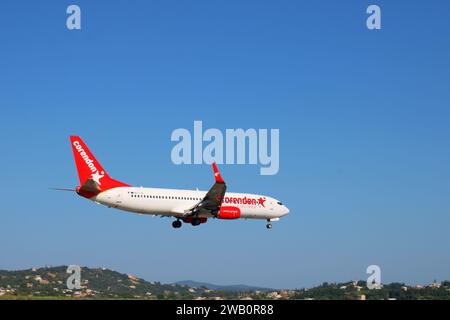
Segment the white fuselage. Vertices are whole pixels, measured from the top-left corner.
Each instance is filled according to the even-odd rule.
[[[100,193],[100,194],[90,199],[96,202],[107,206],[127,211],[143,214],[161,215],[170,216],[183,217],[184,213],[201,201],[205,196],[207,191],[169,189],[155,188],[121,187],[117,187]],[[240,218],[249,219],[276,219],[288,214],[289,212],[288,208],[275,199],[261,195],[234,193],[226,192],[222,206],[228,206],[240,208]],[[199,217],[211,218],[213,214],[205,213]]]

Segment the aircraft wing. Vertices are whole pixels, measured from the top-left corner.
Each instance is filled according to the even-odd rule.
[[[215,179],[215,183],[201,201],[191,208],[184,212],[184,217],[195,216],[202,214],[211,214],[216,217],[220,209],[226,190],[226,185],[219,172],[216,163],[212,163]]]

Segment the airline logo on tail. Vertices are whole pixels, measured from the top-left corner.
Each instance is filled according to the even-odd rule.
[[[102,171],[100,175],[98,171],[96,173],[92,174],[92,179],[99,185],[101,185],[100,180],[100,179],[104,177],[104,171]]]
[[[95,167],[94,160],[91,160],[88,155],[80,144],[78,140],[73,141],[73,145],[90,170],[94,173],[91,174],[93,180],[100,185],[101,185],[100,179],[104,177],[104,171],[102,171],[99,174],[99,170]]]

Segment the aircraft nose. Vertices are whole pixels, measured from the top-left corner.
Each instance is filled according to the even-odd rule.
[[[289,214],[290,210],[285,206],[283,206],[281,216],[285,216],[285,215]]]

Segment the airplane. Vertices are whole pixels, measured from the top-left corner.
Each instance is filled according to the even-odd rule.
[[[58,189],[56,190],[74,191],[80,196],[111,208],[136,213],[175,218],[172,224],[173,228],[180,228],[183,222],[198,226],[213,218],[229,220],[236,219],[263,219],[267,221],[267,230],[272,228],[272,222],[277,221],[289,213],[289,209],[278,200],[267,196],[262,195],[226,192],[227,187],[217,167],[216,163],[212,163],[215,181],[209,191],[151,188],[135,187],[111,178],[103,168],[79,136],[69,136],[74,156],[80,184],[76,189]]]

